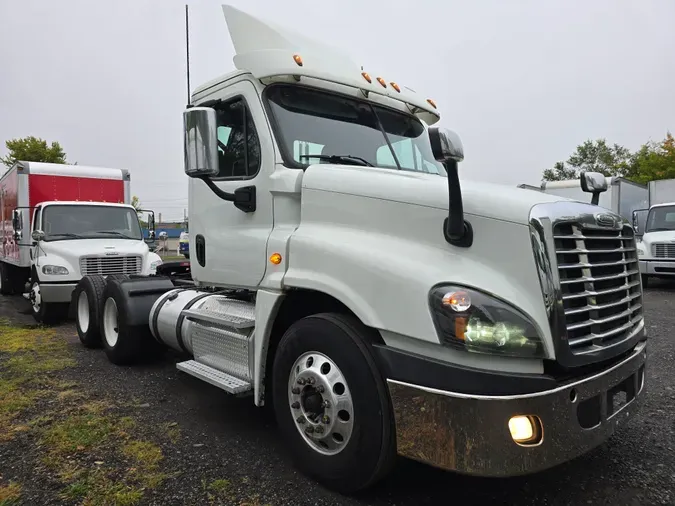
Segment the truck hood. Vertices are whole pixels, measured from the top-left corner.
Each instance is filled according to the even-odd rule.
[[[361,196],[447,210],[448,206],[448,193],[447,178],[432,174],[377,168],[321,164],[308,167],[302,181],[303,188]],[[461,181],[464,213],[527,225],[531,208],[540,203],[570,200],[562,197],[527,189],[473,181]]]
[[[47,254],[51,253],[68,258],[78,257],[86,255],[99,256],[132,255],[146,255],[149,251],[145,241],[107,238],[102,239],[80,239],[42,242],[42,248]]]
[[[660,242],[675,242],[675,230],[671,230],[669,231],[660,231],[648,232],[643,235],[642,240],[647,243]]]

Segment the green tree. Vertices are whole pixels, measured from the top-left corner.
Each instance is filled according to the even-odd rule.
[[[66,154],[58,142],[53,142],[49,146],[46,140],[32,136],[22,138],[18,138],[6,141],[5,143],[8,153],[5,157],[0,157],[0,161],[9,168],[17,161],[25,161],[44,162],[66,164]]]
[[[581,171],[590,171],[599,172],[607,176],[617,176],[632,175],[635,170],[635,162],[634,155],[626,148],[617,144],[609,145],[605,139],[599,139],[594,141],[588,140],[578,146],[575,151],[566,162],[557,162],[554,167],[543,171],[542,181],[553,181],[578,178]]]
[[[634,181],[644,184],[650,181],[655,180],[675,178],[675,139],[671,133],[667,132],[666,136],[660,143],[650,142],[645,144],[635,154],[633,158],[633,164],[635,168]]]

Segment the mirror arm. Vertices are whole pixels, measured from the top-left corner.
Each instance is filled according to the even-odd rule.
[[[233,193],[226,192],[222,190],[207,176],[197,178],[204,182],[209,188],[214,193],[220,198],[226,201],[230,202],[234,202],[235,198],[235,194]]]
[[[591,204],[594,205],[599,205],[599,200],[601,192],[593,192],[592,197]]]
[[[447,242],[455,246],[462,247],[471,247],[473,240],[473,231],[470,223],[464,220],[462,196],[458,173],[458,162],[455,160],[449,160],[443,163],[447,173],[448,185],[449,207],[449,215],[444,221],[443,226],[444,236]]]

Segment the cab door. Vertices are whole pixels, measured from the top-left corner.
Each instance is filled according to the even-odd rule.
[[[215,285],[249,288],[256,288],[264,277],[267,263],[266,246],[273,227],[273,209],[270,191],[272,173],[274,169],[274,147],[260,98],[254,85],[247,80],[231,84],[208,98],[218,101],[212,107],[216,110],[217,120],[218,156],[219,174],[209,180],[221,190],[231,193],[242,187],[254,186],[256,198],[255,211],[247,212],[222,199],[200,179],[189,179],[190,258],[193,277],[198,281]]]

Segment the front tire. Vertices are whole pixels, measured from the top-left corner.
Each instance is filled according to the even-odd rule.
[[[293,324],[284,335],[277,349],[273,369],[273,399],[276,417],[283,436],[289,447],[297,467],[327,487],[342,493],[351,493],[370,486],[387,474],[393,464],[396,453],[393,413],[390,397],[384,381],[374,361],[368,338],[369,330],[355,318],[344,315],[327,313],[306,317]]]
[[[4,262],[0,262],[0,295],[12,295],[14,290],[13,289],[13,281],[10,272],[10,267],[6,264]]]
[[[64,303],[49,303],[42,300],[40,284],[38,280],[33,280],[31,285],[30,296],[30,300],[32,308],[32,313],[35,320],[41,324],[49,324],[54,323],[62,319],[65,314],[68,305]]]
[[[100,317],[102,306],[102,297],[106,282],[104,277],[100,275],[89,275],[82,278],[76,287],[74,297],[74,301],[76,313],[76,326],[79,339],[82,344],[88,348],[93,348],[100,347],[101,342],[100,327]]]
[[[642,287],[644,288],[648,288],[649,286],[649,279],[647,275],[641,275]]]

